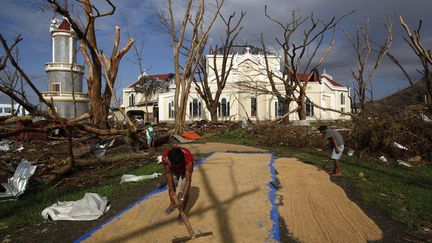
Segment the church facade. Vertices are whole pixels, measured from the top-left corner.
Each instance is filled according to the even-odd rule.
[[[282,116],[281,104],[276,97],[269,92],[263,92],[262,89],[271,90],[270,82],[266,74],[265,59],[261,49],[245,45],[235,47],[229,57],[228,63],[232,62],[232,68],[219,100],[218,119],[221,121],[225,120],[238,121],[248,118],[253,121],[274,120]],[[326,120],[347,119],[351,118],[338,112],[323,110],[313,106],[312,102],[319,106],[349,113],[351,109],[349,88],[342,85],[333,79],[333,77],[324,71],[322,75],[308,82],[306,94],[310,102],[306,108],[306,120]],[[175,118],[174,98],[175,86],[174,82],[170,82],[169,88],[153,98],[157,107],[157,116],[159,121],[173,122]],[[195,89],[194,83],[190,90],[186,121],[210,120],[210,115],[203,100]],[[280,57],[269,53],[267,57],[269,67],[276,76],[282,77]],[[222,67],[222,54],[215,53],[206,55],[208,65],[213,66],[213,58],[216,58],[216,67]],[[209,72],[208,79],[211,90],[215,91],[217,87],[215,73]],[[123,93],[123,101],[129,100],[132,93],[128,89],[129,93]],[[289,120],[299,120],[298,113],[292,113]],[[275,83],[277,88],[283,89],[283,85],[280,81]],[[291,101],[290,110],[295,109],[297,104]],[[125,108],[129,106],[124,103]],[[213,70],[210,66],[209,70]]]

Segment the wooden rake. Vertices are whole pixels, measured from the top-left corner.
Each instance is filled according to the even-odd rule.
[[[213,232],[207,232],[196,234],[195,234],[189,221],[186,215],[182,209],[180,208],[178,208],[180,215],[189,233],[189,236],[187,236],[179,238],[172,239],[172,242],[175,243],[180,242],[184,242],[197,238],[207,236],[209,236],[213,234]]]

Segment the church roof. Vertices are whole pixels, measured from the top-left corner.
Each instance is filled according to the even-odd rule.
[[[320,78],[321,79],[325,79],[333,85],[333,86],[338,87],[345,87],[336,81],[330,78],[325,75],[321,75]],[[304,73],[298,73],[297,76],[301,81],[304,81],[308,79],[308,75]],[[319,81],[315,72],[313,76],[309,82],[319,82]]]
[[[259,54],[264,54],[265,50],[261,48],[256,47],[252,45],[246,44],[234,44],[231,48],[230,54],[245,54],[249,47],[249,53],[252,54],[256,55]],[[220,47],[215,50],[217,55],[218,54],[223,54],[223,47]],[[211,45],[210,48],[210,53],[208,54],[215,54],[213,51],[213,47]],[[267,53],[273,55],[271,54],[274,54],[267,50]]]
[[[163,74],[159,74],[149,75],[142,76],[136,81],[127,87],[129,88],[133,88],[137,86],[138,85],[145,83],[146,80],[151,78],[156,79],[162,81],[166,81],[171,78],[175,76],[174,75],[173,73],[167,73]]]
[[[346,87],[340,84],[336,81],[327,77],[328,76],[321,76],[321,78],[325,78],[326,79],[333,85],[339,87]]]
[[[59,24],[58,29],[70,31],[68,30],[71,30],[71,26],[68,20],[66,19],[64,19],[60,25]]]

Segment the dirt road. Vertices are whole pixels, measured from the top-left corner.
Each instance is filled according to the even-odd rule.
[[[214,236],[202,238],[193,242],[275,242],[278,238],[278,233],[273,224],[277,221],[271,213],[274,205],[269,196],[272,190],[268,185],[272,178],[270,168],[273,157],[271,153],[244,146],[213,143],[206,144],[193,144],[185,145],[195,154],[215,153],[194,169],[192,183],[190,205],[186,211],[196,232],[212,231]],[[277,208],[293,237],[303,242],[363,242],[381,239],[382,233],[378,226],[353,203],[346,196],[343,190],[329,180],[329,176],[315,167],[290,158],[281,158],[276,160],[275,165],[282,188],[276,193],[282,195],[284,204]],[[164,211],[169,202],[167,191],[161,190],[144,198],[118,216],[97,229],[79,239],[88,242],[169,242],[175,237],[182,237],[188,234],[184,225],[177,223],[177,212],[165,216]],[[232,153],[236,151],[245,153]]]
[[[273,223],[270,217],[272,206],[268,194],[270,189],[267,184],[271,181],[269,164],[273,156],[269,153],[222,153],[218,152],[213,154],[198,166],[194,170],[190,195],[190,204],[186,212],[192,225],[197,232],[213,231],[213,236],[196,240],[193,242],[274,242],[273,231]],[[102,227],[91,235],[85,242],[170,242],[173,238],[187,236],[188,233],[184,225],[178,222],[176,212],[165,216],[164,209],[168,206],[169,200],[166,190],[147,198]],[[202,153],[207,146],[197,145],[189,145],[192,151]],[[242,150],[252,151],[249,147]],[[219,150],[215,144],[212,146]]]
[[[282,188],[278,192],[283,198],[284,205],[279,207],[279,213],[286,223],[289,230],[295,238],[303,242],[358,242],[375,241],[380,240],[383,236],[382,232],[376,224],[354,203],[349,200],[343,190],[338,186],[329,180],[329,175],[324,171],[293,158],[281,158],[276,160],[275,165]]]

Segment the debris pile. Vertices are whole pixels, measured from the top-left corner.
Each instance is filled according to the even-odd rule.
[[[110,176],[110,169],[117,167],[139,163],[152,155],[145,140],[145,131],[143,130],[137,133],[141,142],[135,151],[126,137],[121,135],[101,136],[88,135],[77,133],[73,133],[71,143],[69,143],[68,138],[60,136],[54,137],[46,136],[42,139],[38,136],[33,140],[34,134],[28,133],[22,133],[18,136],[0,140],[0,183],[4,183],[13,176],[21,160],[25,159],[38,166],[33,177],[38,181],[40,185],[50,184],[56,187],[60,184],[82,187],[88,184],[98,183],[108,176]],[[156,134],[155,146],[161,146],[169,141],[171,137],[168,133],[168,129],[166,124],[157,124],[155,127]]]
[[[388,113],[372,113],[366,114],[353,120],[353,128],[348,139],[355,150],[360,151],[364,154],[370,155],[378,158],[379,156],[389,159],[409,161],[416,164],[432,162],[432,126],[425,117],[430,117],[424,114],[420,114],[408,112]]]
[[[263,122],[254,125],[253,128],[252,135],[255,136],[259,143],[268,146],[285,146],[301,148],[319,148],[326,149],[327,146],[326,141],[323,137],[314,127],[306,126],[302,126],[287,124],[289,125],[269,123],[267,122]]]

